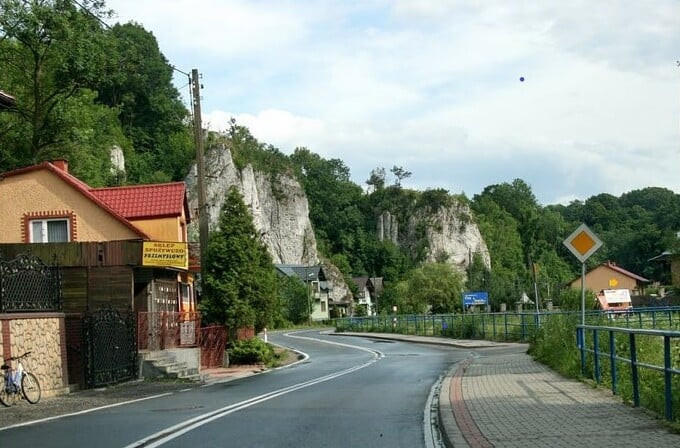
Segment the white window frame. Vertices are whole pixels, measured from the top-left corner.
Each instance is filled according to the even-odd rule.
[[[53,218],[33,219],[29,220],[28,224],[29,230],[29,239],[30,243],[47,243],[47,235],[48,237],[47,228],[47,223],[57,221],[65,221],[67,226],[67,242],[71,242],[71,223],[69,218],[65,217]],[[33,223],[41,222],[41,231],[40,240],[38,241],[34,233],[33,228]]]

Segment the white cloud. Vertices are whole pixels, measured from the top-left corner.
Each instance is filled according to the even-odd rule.
[[[654,184],[680,190],[676,169],[680,158],[677,50],[679,4],[674,0],[652,0],[625,5],[613,0],[597,2],[524,2],[457,0],[368,0],[351,2],[235,1],[145,1],[113,0],[109,5],[153,31],[171,62],[180,67],[198,67],[204,75],[204,117],[215,129],[224,129],[231,114],[260,140],[290,152],[295,146],[305,146],[325,157],[339,157],[347,163],[358,183],[376,166],[402,165],[414,173],[407,185],[441,187],[474,195],[486,185],[522,178],[533,186],[536,196],[545,203],[607,192],[615,194]],[[188,13],[199,9],[199,17]]]
[[[229,122],[232,117],[236,120],[237,124],[248,127],[252,134],[260,141],[272,144],[280,148],[292,149],[307,145],[309,141],[317,141],[324,131],[324,123],[318,119],[296,116],[289,112],[283,110],[267,109],[255,115],[247,114],[233,114],[219,110],[213,111],[204,117],[204,124],[214,131],[222,132],[229,128]]]

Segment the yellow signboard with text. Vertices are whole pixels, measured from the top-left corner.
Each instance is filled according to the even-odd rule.
[[[142,266],[174,267],[182,269],[188,269],[188,248],[187,243],[179,242],[169,242],[145,241],[143,243]]]

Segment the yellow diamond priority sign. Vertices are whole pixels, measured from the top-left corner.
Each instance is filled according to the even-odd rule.
[[[602,246],[602,242],[585,224],[581,224],[572,234],[563,241],[564,245],[583,263]]]

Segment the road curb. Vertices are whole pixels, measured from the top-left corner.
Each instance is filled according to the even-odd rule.
[[[469,447],[458,427],[454,417],[453,410],[450,399],[450,390],[454,372],[457,370],[459,362],[454,364],[443,379],[439,396],[439,412],[440,432],[444,445],[448,448],[452,448]]]

